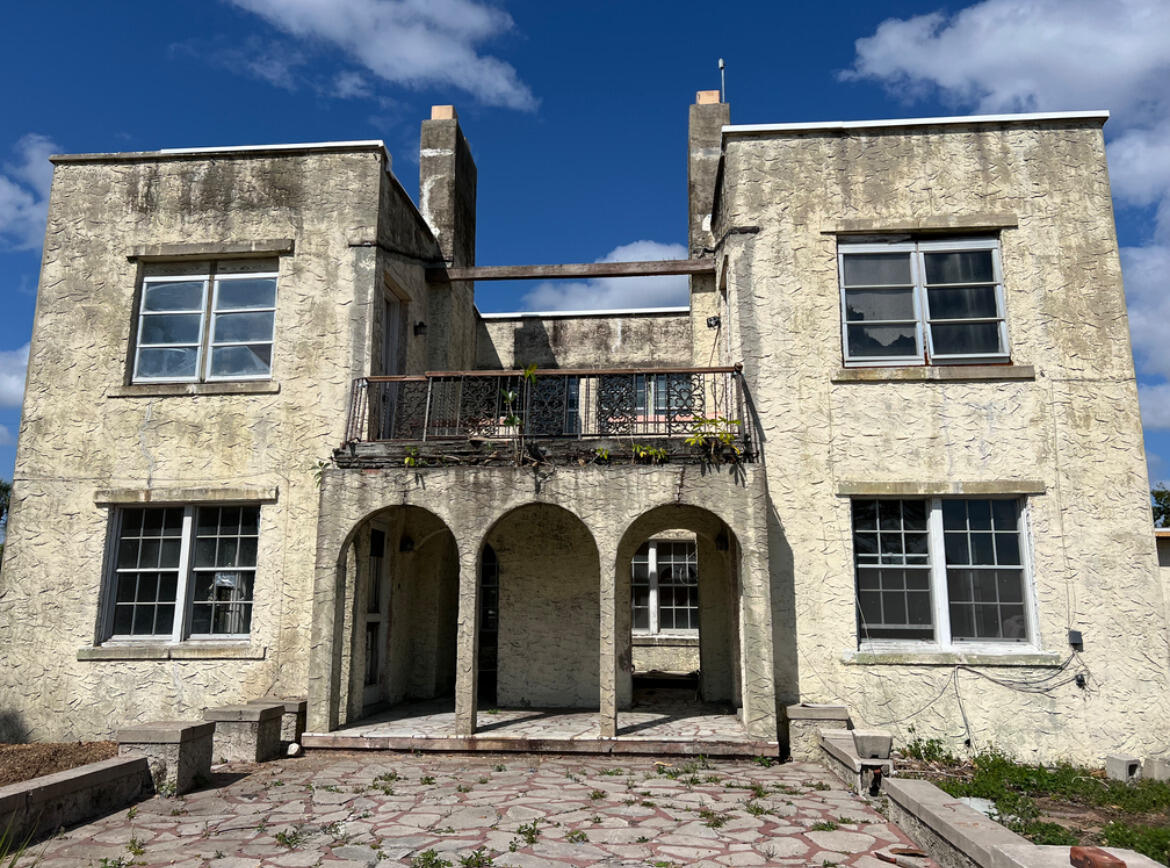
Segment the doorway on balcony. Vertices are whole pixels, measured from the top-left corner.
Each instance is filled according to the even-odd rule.
[[[661,507],[637,519],[626,534],[620,554],[626,556],[627,567],[619,578],[617,601],[620,633],[626,642],[619,679],[619,734],[633,734],[647,726],[661,727],[698,717],[720,718],[736,714],[741,702],[738,617],[738,550],[733,535],[715,515],[695,507]]]
[[[347,710],[350,721],[406,703],[428,701],[438,706],[454,708],[457,610],[458,606],[458,558],[454,535],[435,514],[417,507],[399,506],[385,509],[367,518],[355,532],[348,556],[353,576],[349,664]]]

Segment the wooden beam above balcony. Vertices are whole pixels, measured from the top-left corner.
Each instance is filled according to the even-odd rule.
[[[714,258],[699,259],[621,262],[603,262],[572,264],[426,268],[427,282],[513,280],[581,278],[714,274]]]

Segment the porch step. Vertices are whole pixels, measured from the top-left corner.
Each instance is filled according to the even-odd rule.
[[[307,749],[389,750],[394,751],[565,753],[616,755],[638,754],[723,757],[779,756],[779,742],[749,739],[703,739],[625,736],[611,739],[590,737],[544,737],[484,735],[462,736],[425,736],[354,734],[339,731],[328,733],[304,733],[301,745]]]

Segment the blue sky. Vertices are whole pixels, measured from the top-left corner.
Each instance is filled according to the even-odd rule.
[[[725,58],[733,123],[830,120],[1027,110],[1111,109],[1106,129],[1152,475],[1170,479],[1170,294],[1162,289],[1170,264],[1170,5],[1161,0],[987,0],[975,3],[899,2],[741,3],[492,1],[488,0],[227,0],[97,3],[64,1],[54,5],[8,4],[0,40],[0,79],[6,82],[0,151],[0,477],[11,478],[44,222],[49,153],[143,150],[165,147],[380,138],[392,153],[394,171],[413,196],[416,191],[418,125],[433,104],[455,103],[479,165],[478,264],[588,261],[681,254],[686,232],[686,120],[695,90],[718,88],[717,58]],[[476,296],[482,311],[686,302],[678,281],[649,280],[639,284],[483,285]]]

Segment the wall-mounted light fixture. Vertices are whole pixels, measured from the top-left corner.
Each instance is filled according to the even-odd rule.
[[[721,325],[721,317],[717,315],[706,318],[706,323],[707,327],[713,329],[719,328]]]
[[[422,321],[417,321],[413,327],[413,334],[416,336],[425,335],[427,331],[427,324]]]

